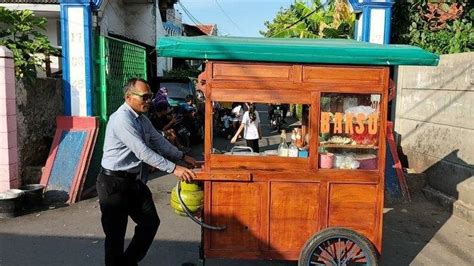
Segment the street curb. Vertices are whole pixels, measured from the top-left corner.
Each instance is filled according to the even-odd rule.
[[[429,186],[425,186],[422,190],[423,193],[426,198],[430,201],[436,203],[444,208],[445,208],[451,212],[452,212],[454,201],[455,203],[456,199],[445,194],[440,191],[433,188]]]
[[[467,204],[460,200],[457,200],[453,205],[453,214],[468,222],[472,224],[474,224],[474,209],[472,205]]]
[[[456,199],[445,194],[429,186],[425,186],[422,191],[427,200],[435,203],[450,211],[454,215],[474,225],[474,208],[460,200],[456,200]]]

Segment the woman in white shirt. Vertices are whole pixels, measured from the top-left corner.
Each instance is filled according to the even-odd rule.
[[[259,140],[261,137],[260,121],[258,113],[255,109],[255,104],[249,104],[249,110],[244,113],[241,124],[239,128],[232,139],[231,138],[231,143],[235,143],[242,130],[244,130],[244,138],[246,141],[247,146],[252,148],[254,152],[259,152]]]

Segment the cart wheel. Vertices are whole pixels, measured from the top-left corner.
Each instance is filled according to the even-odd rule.
[[[311,237],[305,244],[300,254],[298,266],[318,265],[377,265],[377,253],[369,240],[363,236],[351,230],[343,228],[338,228],[337,227],[323,230]]]

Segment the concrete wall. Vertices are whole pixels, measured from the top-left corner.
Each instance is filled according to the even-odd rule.
[[[23,183],[38,183],[40,172],[31,170],[42,168],[46,162],[54,135],[56,127],[55,117],[63,114],[62,81],[59,79],[36,79],[33,84],[29,84],[22,81],[17,81],[16,86],[17,119],[18,131],[19,169],[19,175]]]
[[[117,0],[115,1],[107,1],[102,13],[99,17],[98,22],[101,30],[101,34],[106,35],[110,33],[124,36],[152,46],[156,46],[156,12],[153,3],[142,4],[138,3],[130,4],[124,4],[122,0]]]
[[[395,129],[401,138],[401,145],[404,152],[408,157],[409,167],[426,174],[430,186],[446,194],[467,204],[474,204],[474,64],[474,53],[467,53],[448,55],[442,55],[438,67],[399,67],[395,119]]]

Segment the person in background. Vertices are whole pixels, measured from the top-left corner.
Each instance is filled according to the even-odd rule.
[[[249,110],[244,113],[242,118],[242,122],[239,128],[232,139],[231,138],[231,143],[235,143],[240,133],[244,130],[244,138],[248,147],[251,147],[254,152],[259,153],[259,139],[261,139],[262,133],[261,135],[260,120],[258,113],[255,108],[256,108],[254,104],[249,104]]]
[[[131,78],[124,87],[124,97],[125,101],[110,117],[106,128],[102,159],[101,163],[102,167],[98,176],[96,186],[98,194],[101,213],[101,221],[105,236],[105,265],[135,265],[144,258],[154,238],[160,223],[150,189],[145,184],[148,177],[148,166],[173,174],[180,180],[191,182],[196,174],[186,167],[177,165],[170,160],[176,161],[181,160],[191,165],[195,165],[196,161],[191,157],[187,156],[170,143],[159,133],[155,130],[151,122],[144,114],[148,111],[153,95],[146,81],[138,78]],[[124,252],[124,240],[129,216],[136,223],[134,236]]]
[[[166,102],[169,106],[168,97],[168,91],[166,87],[161,87],[158,91],[156,95],[152,101],[152,104],[156,106],[157,104],[161,102]]]
[[[171,111],[169,105],[165,102],[161,101],[154,108],[154,113],[150,115],[150,119],[155,129],[163,133],[166,139],[180,150],[188,153],[190,149],[186,147],[180,143],[175,131],[173,127],[179,122],[175,114],[170,114]]]
[[[243,105],[242,103],[234,102],[232,105],[231,113],[233,130],[233,134],[235,134],[238,130],[238,129],[241,125],[242,120],[244,112]]]
[[[230,115],[230,110],[228,109],[223,109],[222,111],[221,109],[222,115],[220,121],[222,124],[222,132],[221,132],[227,139],[231,139],[232,135],[231,125],[232,121],[232,117]]]
[[[190,94],[185,97],[185,104],[186,106],[184,107],[191,111],[196,111],[196,107],[194,103],[194,99],[193,95]]]
[[[190,143],[195,144],[200,143],[203,139],[204,132],[203,131],[204,118],[204,114],[198,111],[194,103],[194,96],[190,94],[185,97],[185,103],[180,104],[180,113],[183,114],[183,122],[186,127],[190,133]]]

